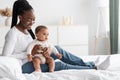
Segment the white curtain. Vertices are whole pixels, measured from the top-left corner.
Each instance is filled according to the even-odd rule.
[[[109,0],[97,0],[98,16],[97,26],[97,30],[96,35],[101,36],[107,36],[107,34],[109,31]]]

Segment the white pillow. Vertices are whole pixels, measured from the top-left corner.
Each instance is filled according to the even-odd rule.
[[[120,58],[120,54],[114,54],[110,56],[110,64],[107,70],[120,70],[120,62],[119,64]]]
[[[17,59],[9,57],[1,56],[0,57],[0,77],[3,78],[1,77],[5,78],[5,77],[10,79],[13,80],[26,80],[23,74],[22,73],[21,67],[19,61]]]

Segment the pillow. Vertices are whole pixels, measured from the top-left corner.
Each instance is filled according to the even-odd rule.
[[[25,77],[26,76],[23,76],[21,68],[21,66],[18,60],[14,58],[2,56],[0,56],[0,77],[3,78],[8,78],[12,80],[26,80]]]
[[[120,63],[119,65],[120,58],[120,54],[114,54],[110,56],[110,64],[107,70],[120,70]]]

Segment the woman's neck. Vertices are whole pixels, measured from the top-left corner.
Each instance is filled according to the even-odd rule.
[[[20,23],[16,25],[16,28],[20,31],[25,34],[28,34],[28,32],[26,28],[22,25]]]

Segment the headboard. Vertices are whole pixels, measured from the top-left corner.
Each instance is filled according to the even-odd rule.
[[[10,28],[6,26],[1,26],[0,29],[0,55],[1,55],[4,43],[5,39],[5,36],[6,34]]]

